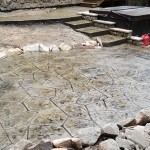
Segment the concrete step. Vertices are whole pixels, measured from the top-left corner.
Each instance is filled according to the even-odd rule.
[[[82,28],[79,29],[76,29],[76,31],[83,33],[91,37],[103,35],[107,34],[109,31],[108,29],[98,27],[92,26],[88,27]]]
[[[118,45],[123,44],[127,42],[127,38],[123,37],[116,36],[108,34],[102,36],[98,36],[101,38],[102,43],[104,47],[109,47]],[[94,39],[98,38],[96,37],[92,38]]]
[[[111,21],[97,20],[93,20],[94,25],[99,27],[106,28],[113,28],[114,27],[116,23]]]
[[[92,26],[93,22],[92,24],[92,21],[84,20],[79,20],[75,21],[66,22],[64,23],[74,29],[82,28]]]
[[[89,11],[84,11],[86,12],[77,12],[77,14],[82,16],[84,19],[89,20],[96,20],[98,18],[98,14],[93,13],[89,13]]]
[[[123,37],[127,37],[132,35],[132,30],[130,30],[119,28],[110,28],[109,30],[112,35],[120,36]]]

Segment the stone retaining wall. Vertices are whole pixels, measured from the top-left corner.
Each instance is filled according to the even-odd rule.
[[[19,9],[30,8],[45,7],[59,6],[70,5],[74,4],[78,4],[83,0],[0,0],[0,9],[1,11],[10,10]]]

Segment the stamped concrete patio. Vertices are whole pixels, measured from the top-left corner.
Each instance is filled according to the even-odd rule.
[[[12,144],[23,138],[28,139],[32,141],[36,141],[42,138],[48,138],[53,139],[72,136],[76,136],[77,130],[83,128],[94,126],[102,126],[106,123],[111,122],[116,122],[122,119],[133,116],[138,111],[143,108],[150,108],[150,67],[150,51],[135,50],[122,44],[122,46],[98,50],[84,51],[77,51],[54,53],[27,53],[16,56],[10,56],[0,60],[0,149],[5,150],[9,149]]]

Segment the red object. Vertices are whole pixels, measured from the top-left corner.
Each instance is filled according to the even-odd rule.
[[[142,35],[142,40],[143,38],[142,45],[147,46],[149,45],[150,38],[147,34],[143,34],[145,35]]]

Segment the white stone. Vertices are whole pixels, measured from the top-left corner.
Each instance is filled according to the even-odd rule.
[[[40,44],[40,46],[39,51],[44,52],[50,52],[50,48],[42,44]]]
[[[4,58],[8,56],[7,55],[6,52],[0,52],[0,58]]]
[[[24,52],[32,52],[33,51],[38,52],[40,49],[40,44],[38,43],[34,44],[25,46],[22,48]]]
[[[59,45],[60,50],[64,51],[68,51],[72,49],[72,47],[63,43]]]
[[[87,46],[90,45],[96,46],[97,44],[97,42],[93,40],[89,41],[86,41],[86,44]]]
[[[137,115],[135,118],[137,126],[138,125],[144,125],[149,122],[150,122],[150,110],[148,110],[142,109]]]
[[[60,51],[58,46],[54,44],[50,46],[50,51],[55,52],[56,52]]]
[[[10,150],[27,150],[28,148],[32,146],[32,144],[29,140],[23,139],[21,140],[14,145]]]
[[[83,144],[88,145],[94,145],[97,141],[101,134],[101,128],[99,127],[89,127],[87,128],[83,128],[79,130],[78,131],[77,135],[76,136],[80,138],[82,140]]]
[[[99,150],[120,150],[118,143],[114,140],[113,139],[109,139],[107,140],[106,140],[100,143],[99,146]]]
[[[149,146],[150,142],[150,136],[144,131],[145,127],[143,126],[137,126],[132,128],[128,128],[125,130],[125,134],[126,138],[137,144],[139,147],[140,148],[147,148],[145,147]]]
[[[13,49],[9,49],[7,53],[9,55],[19,55],[23,53],[23,51],[21,49],[17,48],[11,48]]]
[[[118,144],[120,148],[124,148],[125,149],[126,148],[130,150],[134,149],[135,148],[135,144],[131,141],[126,139],[123,139],[118,137],[117,136],[116,141]]]
[[[119,129],[117,125],[113,123],[108,123],[110,124],[106,124],[102,129],[103,133],[111,135],[115,135],[115,136],[119,135]]]
[[[27,150],[50,150],[52,148],[52,144],[50,140],[48,139],[42,139],[40,142],[28,148]]]
[[[147,123],[144,130],[149,136],[150,134],[150,123]]]

